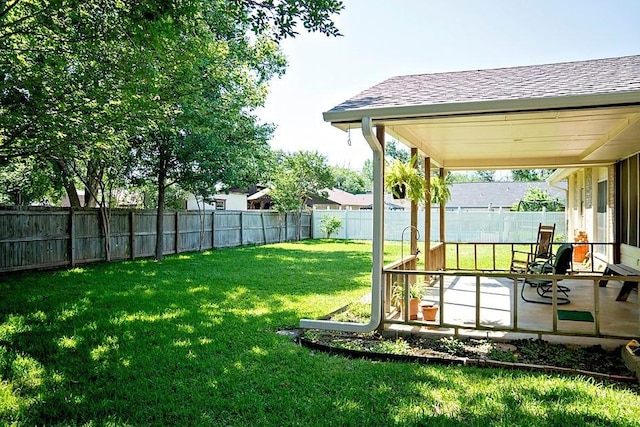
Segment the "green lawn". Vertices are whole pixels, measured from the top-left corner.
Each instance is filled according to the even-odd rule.
[[[0,279],[0,425],[237,425],[331,425],[350,426],[473,425],[639,425],[640,401],[638,393],[586,379],[545,375],[523,372],[353,360],[312,352],[275,333],[278,329],[295,327],[301,317],[319,317],[361,297],[368,290],[371,264],[369,243],[320,240],[169,256],[160,263],[147,260],[90,266],[71,270],[13,275]],[[400,246],[390,247],[387,262],[396,257]]]

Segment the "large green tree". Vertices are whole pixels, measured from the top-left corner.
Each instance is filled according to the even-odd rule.
[[[65,186],[73,205],[79,205],[75,184],[81,181],[87,188],[88,200],[97,201],[97,192],[122,177],[110,176],[107,171],[114,165],[128,174],[130,182],[154,180],[158,193],[158,232],[156,258],[162,258],[161,224],[165,190],[175,183],[201,193],[213,188],[214,183],[230,185],[252,178],[252,172],[259,171],[271,128],[258,122],[252,111],[264,102],[269,78],[283,72],[285,64],[276,44],[284,38],[295,36],[300,23],[306,30],[339,35],[330,17],[343,8],[341,1],[268,0],[257,2],[248,0],[157,2],[128,2],[101,0],[71,1],[0,1],[0,162],[5,163],[14,158],[31,156],[48,161]]]
[[[366,181],[362,174],[356,171],[347,168],[339,167],[333,167],[332,171],[335,178],[335,182],[334,187],[353,194],[365,193],[366,189]]]
[[[273,208],[282,215],[289,211],[297,211],[297,236],[299,237],[300,228],[299,227],[301,214],[307,202],[314,196],[318,195],[322,196],[326,194],[326,189],[332,187],[335,182],[335,178],[329,165],[326,157],[317,152],[302,151],[294,153],[280,153],[278,163],[271,178],[269,188]]]

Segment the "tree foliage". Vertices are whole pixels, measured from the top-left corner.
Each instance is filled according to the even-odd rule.
[[[333,167],[332,169],[335,180],[334,187],[352,194],[358,194],[366,192],[366,181],[362,174],[356,171],[350,169],[339,167]]]
[[[410,156],[410,151],[403,146],[401,146],[399,142],[395,140],[390,140],[385,143],[385,156],[391,159],[396,159],[404,163],[408,163],[410,160],[411,154]]]
[[[335,179],[326,157],[316,152],[301,151],[294,153],[281,153],[279,163],[272,177],[270,188],[270,195],[274,209],[280,212],[295,210],[302,211],[309,199],[316,195],[326,196],[326,189],[331,187],[334,183]]]
[[[334,216],[330,215],[324,215],[320,222],[320,229],[325,233],[327,238],[330,238],[332,234],[339,230],[342,226],[342,221],[338,218]]]
[[[521,201],[514,205],[513,210],[522,211],[540,211],[544,210],[552,212],[557,212],[564,211],[565,208],[563,203],[559,197],[551,195],[547,190],[532,186],[529,186]]]
[[[157,189],[159,236],[166,189],[177,183],[199,194],[209,192],[218,184],[230,186],[256,179],[269,150],[267,143],[272,127],[258,121],[253,110],[264,103],[269,79],[284,72],[286,63],[277,45],[283,38],[296,36],[299,27],[333,36],[340,35],[331,18],[344,7],[340,1],[271,0],[259,1],[243,0],[159,2],[125,2],[113,0],[25,1],[0,1],[0,169],[16,159],[44,162],[51,181],[63,184],[73,205],[80,205],[75,185],[81,183],[87,188],[88,201],[108,200],[103,191],[116,185],[154,182]],[[157,237],[156,258],[162,258],[162,238]]]
[[[526,182],[545,181],[556,169],[515,169],[511,171],[511,177],[513,181]]]

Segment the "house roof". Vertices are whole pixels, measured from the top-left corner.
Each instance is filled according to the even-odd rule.
[[[543,98],[565,96],[623,93],[640,90],[640,80],[637,73],[640,68],[640,55],[625,57],[518,67],[400,76],[392,77],[366,90],[331,109],[329,113],[354,109],[399,106],[485,101]]]
[[[455,183],[450,185],[451,198],[447,203],[447,208],[472,208],[474,209],[491,207],[496,208],[509,208],[520,201],[527,192],[530,187],[539,188],[548,192],[552,197],[556,197],[563,201],[566,201],[566,192],[556,187],[551,187],[547,182],[483,182]]]
[[[375,126],[384,125],[386,132],[410,147],[417,148],[437,166],[449,169],[479,169],[563,167],[609,164],[637,152],[640,138],[640,55],[583,61],[483,70],[476,70],[392,77],[352,97],[324,113],[324,119],[344,130],[359,127],[363,117],[371,117]]]
[[[326,198],[330,201],[336,204],[343,206],[363,206],[369,203],[361,197],[336,188],[326,190],[328,195]]]

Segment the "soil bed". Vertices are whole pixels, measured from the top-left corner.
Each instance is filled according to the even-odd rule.
[[[394,337],[385,337],[374,332],[363,334],[316,330],[306,330],[300,338],[305,342],[328,351],[341,350],[351,351],[358,355],[389,355],[427,358],[431,360],[454,361],[462,359],[478,361],[478,365],[498,365],[502,362],[506,366],[526,369],[525,365],[543,369],[552,367],[558,372],[579,373],[593,373],[593,376],[605,379],[609,376],[638,388],[638,384],[633,373],[626,367],[621,354],[621,348],[605,349],[600,346],[583,347],[572,345],[555,344],[539,340],[517,340],[506,343],[483,339],[444,337],[429,337],[413,334]],[[333,320],[362,322],[365,309],[356,304],[344,311],[327,316]]]

